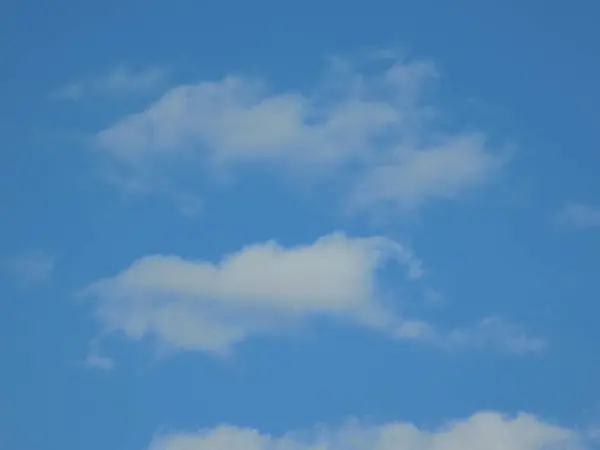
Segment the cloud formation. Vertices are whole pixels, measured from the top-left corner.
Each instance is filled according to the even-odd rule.
[[[184,260],[176,256],[153,255],[139,259],[115,276],[95,282],[83,290],[82,294],[96,299],[96,315],[108,330],[121,331],[133,340],[153,336],[172,347],[225,354],[231,351],[236,344],[254,335],[284,332],[291,327],[317,317],[330,317],[378,330],[398,339],[425,341],[441,346],[490,345],[520,353],[541,351],[546,343],[528,336],[496,319],[487,319],[474,328],[443,333],[430,324],[419,320],[405,320],[393,306],[382,300],[386,297],[376,272],[388,261],[396,261],[406,266],[406,279],[417,279],[423,275],[422,262],[408,249],[384,237],[352,238],[339,232],[323,237],[308,245],[285,248],[272,241],[248,246],[218,262]]]
[[[272,169],[273,173],[303,173],[306,177],[333,182],[350,179],[345,188],[352,207],[360,209],[383,204],[410,210],[431,199],[452,199],[467,190],[484,184],[506,160],[490,147],[485,133],[442,130],[434,119],[441,114],[428,100],[430,88],[439,76],[432,62],[391,59],[369,67],[355,66],[340,60],[330,68],[327,76],[308,93],[290,90],[276,92],[266,81],[231,75],[220,80],[175,86],[142,111],[128,115],[97,134],[94,143],[117,165],[132,176],[139,177],[158,172],[165,176],[164,167],[196,161],[198,167],[208,164],[212,171],[235,173],[236,169],[258,164]]]
[[[283,436],[268,435],[251,428],[241,428],[225,425],[192,433],[171,434],[156,437],[149,446],[149,450],[329,450],[479,450],[483,449],[506,450],[584,450],[591,447],[586,446],[586,437],[576,431],[550,424],[530,414],[522,414],[512,417],[507,417],[495,412],[479,412],[464,420],[453,421],[443,427],[433,430],[420,429],[412,423],[400,422],[393,422],[377,426],[354,423],[336,430],[322,430],[305,433],[289,433]]]
[[[71,83],[61,89],[52,95],[56,98],[77,101],[81,100],[89,96],[102,95],[112,95],[135,94],[145,93],[157,88],[165,83],[167,76],[166,70],[159,68],[152,68],[136,71],[126,67],[122,66],[113,69],[105,74],[88,79]]]

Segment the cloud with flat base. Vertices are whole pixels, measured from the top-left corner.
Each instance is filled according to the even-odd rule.
[[[334,233],[317,239],[314,243],[286,248],[272,241],[247,246],[235,253],[225,256],[217,263],[200,260],[187,260],[177,256],[151,255],[139,259],[116,275],[94,282],[79,293],[93,299],[97,316],[106,331],[119,331],[135,341],[151,335],[173,349],[198,350],[220,355],[229,355],[237,344],[258,335],[284,334],[287,330],[321,317],[341,320],[351,324],[379,331],[395,339],[425,342],[447,348],[492,346],[514,353],[528,353],[543,351],[546,345],[544,340],[530,336],[498,319],[488,318],[473,327],[445,332],[425,321],[405,318],[383,299],[387,297],[376,273],[388,262],[394,261],[404,265],[406,282],[423,277],[422,263],[411,250],[387,238],[381,237],[351,238],[342,233]]]

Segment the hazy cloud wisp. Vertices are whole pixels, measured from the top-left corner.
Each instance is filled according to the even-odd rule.
[[[558,218],[559,222],[563,225],[569,226],[580,229],[600,227],[600,208],[578,203],[568,203],[560,212]]]
[[[2,261],[2,265],[5,270],[12,275],[22,284],[27,285],[42,282],[49,280],[56,267],[56,258],[50,253],[42,251],[27,251],[20,254],[6,258]]]
[[[167,71],[162,68],[151,68],[135,71],[124,66],[113,69],[105,74],[87,79],[70,83],[53,94],[54,98],[76,101],[82,100],[90,96],[103,95],[117,95],[146,93],[163,86],[167,78]]]

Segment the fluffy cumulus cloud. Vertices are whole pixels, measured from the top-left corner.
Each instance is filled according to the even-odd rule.
[[[585,437],[572,430],[547,423],[532,415],[522,414],[512,417],[507,417],[494,412],[480,412],[464,420],[454,421],[439,429],[429,430],[422,429],[410,423],[394,422],[376,426],[354,423],[336,430],[322,430],[306,433],[291,433],[281,436],[263,434],[254,429],[229,426],[222,426],[193,433],[185,433],[160,436],[152,441],[148,450],[330,450],[480,450],[484,449],[505,450],[583,450],[588,448]]]
[[[384,237],[352,238],[340,233],[335,233],[319,239],[308,245],[285,248],[272,241],[248,246],[216,263],[199,260],[185,260],[176,256],[153,255],[139,259],[115,276],[98,281],[85,288],[81,294],[95,298],[98,317],[108,330],[117,330],[136,340],[150,335],[175,348],[227,353],[238,343],[254,335],[281,332],[315,317],[328,317],[379,330],[399,339],[419,340],[449,346],[492,344],[517,352],[540,351],[545,342],[530,337],[498,320],[489,319],[470,329],[451,331],[443,334],[425,321],[404,319],[390,303],[382,300],[385,296],[376,272],[390,259],[405,265],[407,279],[418,279],[423,273],[421,261],[408,249]]]
[[[96,134],[94,142],[121,169],[133,177],[144,178],[149,174],[165,176],[164,168],[194,161],[199,167],[209,166],[212,172],[225,171],[230,175],[238,168],[260,163],[277,174],[283,171],[302,173],[310,178],[333,182],[344,180],[346,192],[352,208],[364,208],[383,204],[404,209],[416,207],[430,199],[449,199],[486,182],[504,162],[504,157],[490,148],[486,134],[441,129],[435,120],[441,114],[429,100],[429,93],[438,76],[435,66],[427,61],[408,61],[391,58],[368,67],[338,61],[330,69],[327,76],[309,92],[272,90],[266,81],[231,75],[218,80],[175,86],[142,111],[133,113]]]

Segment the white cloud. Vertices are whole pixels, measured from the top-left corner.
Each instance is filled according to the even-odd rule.
[[[98,141],[116,157],[129,162],[137,162],[185,151],[191,146],[203,147],[213,161],[222,164],[238,164],[254,160],[278,160],[282,162],[311,164],[339,163],[352,155],[363,152],[370,136],[378,133],[398,119],[396,111],[387,103],[349,98],[321,110],[315,107],[309,99],[298,93],[269,94],[261,83],[240,77],[229,76],[218,82],[206,82],[173,88],[147,110],[130,116],[98,134]]]
[[[167,74],[166,70],[159,68],[150,68],[138,71],[134,71],[126,67],[118,67],[102,75],[85,80],[71,83],[53,94],[54,97],[76,101],[91,95],[98,95],[109,94],[113,95],[149,92],[163,85],[166,80]]]
[[[83,290],[82,294],[96,298],[97,315],[108,330],[118,330],[135,340],[151,335],[174,348],[206,351],[223,354],[230,352],[236,344],[254,335],[283,332],[290,327],[315,317],[332,317],[385,332],[398,339],[421,340],[444,346],[451,342],[456,345],[493,344],[517,352],[536,351],[540,348],[526,348],[532,339],[522,334],[517,340],[509,327],[483,325],[471,330],[453,332],[448,336],[427,323],[415,320],[406,320],[395,312],[393,306],[382,301],[382,286],[378,281],[377,270],[390,259],[406,265],[408,279],[419,278],[423,273],[422,264],[411,251],[384,237],[352,238],[338,233],[323,237],[309,245],[284,248],[273,241],[249,246],[224,258],[218,263],[185,260],[176,256],[155,255],[141,258],[115,276],[98,281]]]
[[[2,265],[6,271],[13,275],[20,283],[27,285],[35,283],[47,281],[51,277],[56,265],[56,258],[52,255],[46,252],[40,251],[27,251],[20,254],[7,258],[2,261]]]
[[[600,208],[576,203],[568,203],[560,213],[558,218],[560,223],[582,229],[585,228],[591,228],[600,227]]]
[[[405,422],[393,422],[380,425],[366,425],[356,422],[337,429],[320,429],[302,433],[292,432],[279,436],[264,434],[255,429],[224,425],[191,433],[183,433],[158,436],[150,443],[149,450],[483,450],[584,450],[588,448],[585,436],[574,430],[551,424],[529,414],[522,413],[512,417],[508,417],[495,412],[479,412],[466,419],[451,422],[442,427],[432,430],[422,429],[411,423]]]
[[[388,165],[383,165],[373,168],[358,186],[354,200],[359,208],[375,203],[389,203],[404,209],[410,209],[427,200],[438,198],[455,198],[470,188],[484,183],[487,177],[503,163],[497,155],[481,150],[485,148],[485,136],[477,134],[451,136],[446,142],[440,142],[437,146],[419,151],[407,151],[399,155],[396,161]]]
[[[231,75],[217,81],[207,81],[174,87],[143,111],[129,115],[96,135],[95,143],[116,162],[133,174],[149,167],[162,169],[166,163],[198,161],[218,169],[232,171],[243,165],[258,163],[271,167],[276,174],[284,170],[335,182],[343,174],[352,174],[351,196],[363,207],[370,202],[392,202],[395,206],[414,207],[429,199],[450,199],[484,182],[504,161],[488,147],[484,133],[442,133],[432,119],[439,114],[427,101],[427,89],[438,77],[435,65],[426,61],[405,62],[396,59],[383,68],[366,68],[361,71],[340,60],[330,69],[328,76],[310,93],[295,91],[276,92],[269,89],[266,82]]]

